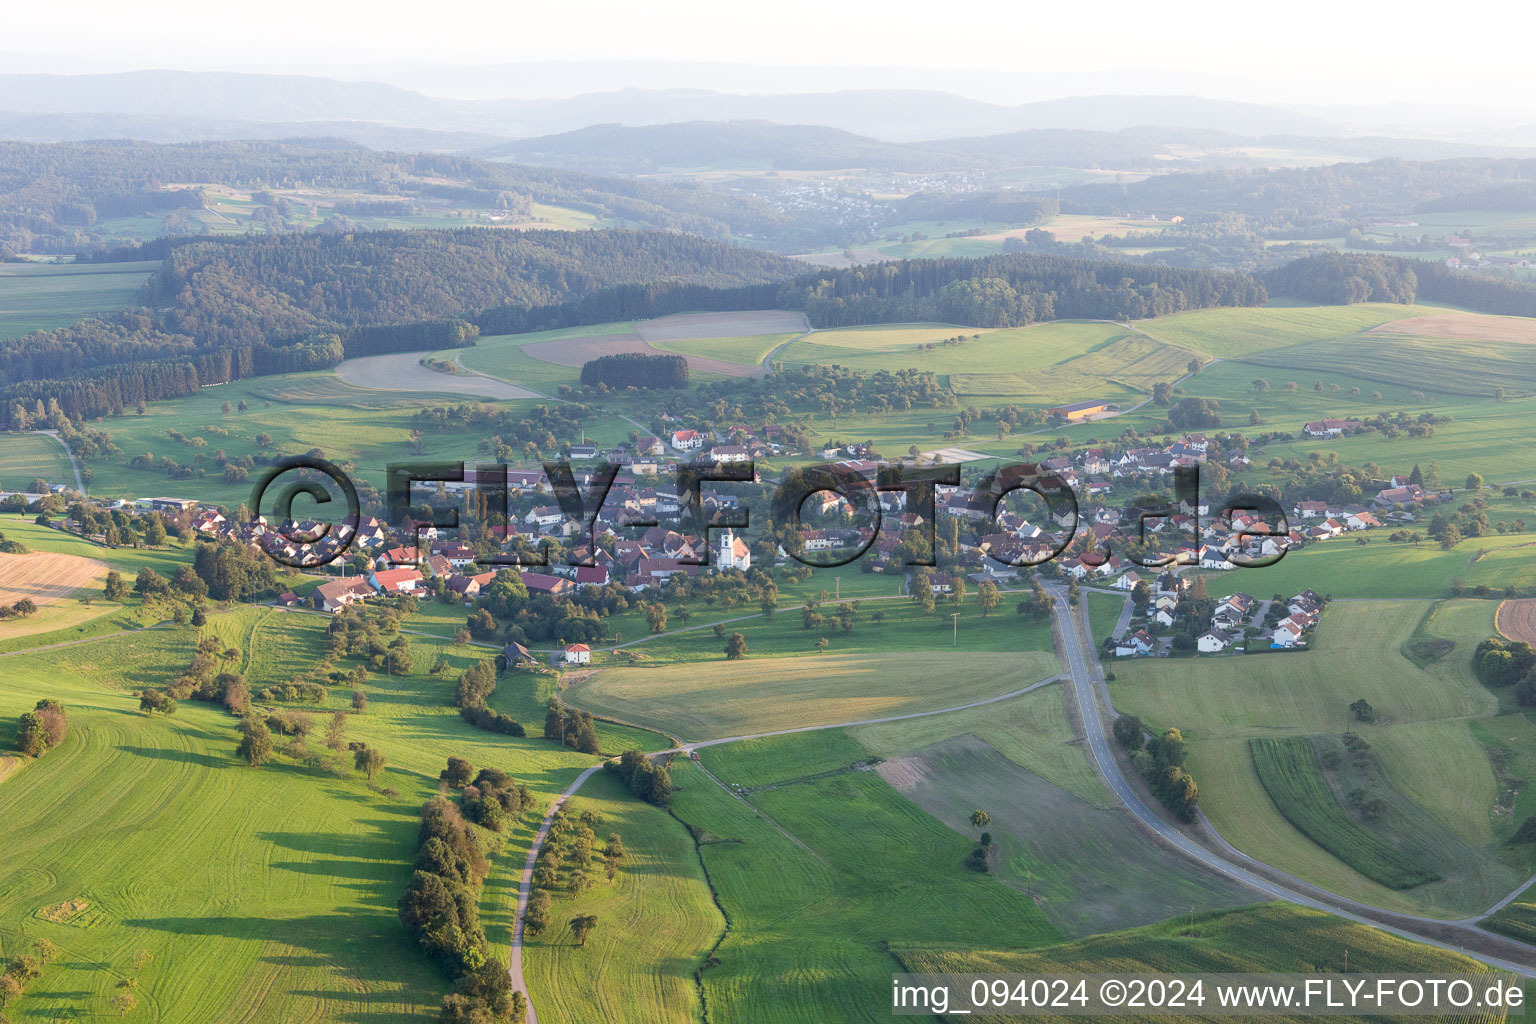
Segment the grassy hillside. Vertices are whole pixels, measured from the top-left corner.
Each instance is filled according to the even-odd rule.
[[[1342,338],[1406,317],[1443,312],[1438,306],[1363,303],[1349,306],[1304,306],[1274,305],[1267,307],[1198,310],[1174,315],[1138,325],[1157,338],[1216,358],[1242,357],[1305,342]]]
[[[51,437],[28,433],[7,433],[0,436],[0,490],[28,490],[33,478],[41,478],[52,484],[64,484],[74,488],[74,476],[63,447]]]
[[[566,698],[575,706],[693,740],[761,732],[809,725],[832,724],[947,707],[1016,690],[1056,672],[1054,658],[1041,653],[967,655],[967,672],[954,672],[955,657],[946,653],[931,651],[884,655],[870,653],[813,655],[721,662],[706,671],[669,671],[664,668],[608,668],[571,685]]]
[[[1184,730],[1190,769],[1200,786],[1201,805],[1223,836],[1239,848],[1332,890],[1381,906],[1457,917],[1489,906],[1519,883],[1520,871],[1502,864],[1492,841],[1501,784],[1487,752],[1470,723],[1499,721],[1500,701],[1472,677],[1469,660],[1475,643],[1492,632],[1493,602],[1335,601],[1326,611],[1311,651],[1195,661],[1149,661],[1114,665],[1118,680],[1110,685],[1116,707],[1158,727],[1177,726]],[[1450,863],[1427,864],[1444,880],[1400,892],[1370,881],[1303,836],[1277,808],[1249,753],[1249,740],[1296,736],[1338,735],[1357,732],[1377,755],[1390,792],[1380,794],[1393,809],[1382,827],[1412,819],[1426,842],[1448,849],[1465,847]],[[1415,643],[1428,638],[1452,643],[1438,658],[1411,660]],[[1375,708],[1376,722],[1357,722],[1347,705],[1362,697]],[[1504,778],[1519,770],[1518,762],[1505,759]],[[1346,795],[1362,782],[1342,786]]]
[[[731,924],[715,954],[721,961],[703,974],[703,990],[712,1021],[735,1024],[874,1022],[888,1018],[888,975],[900,965],[884,951],[886,945],[953,945],[986,933],[1011,946],[1029,948],[1053,942],[1059,934],[1026,895],[964,867],[963,858],[972,844],[902,798],[873,773],[858,772],[754,795],[750,804],[718,787],[695,764],[676,763],[674,812],[695,830],[703,863]]]
[[[599,772],[567,806],[573,814],[596,813],[603,819],[597,827],[598,849],[590,868],[597,884],[580,898],[558,890],[554,895],[552,923],[542,936],[525,939],[525,969],[534,1003],[542,1018],[580,1024],[606,1024],[611,1021],[690,1022],[700,1019],[701,1007],[695,974],[726,925],[711,896],[708,883],[687,828],[663,810],[635,801],[615,778]],[[614,830],[622,836],[627,856],[612,884],[604,879],[600,849]],[[577,946],[567,923],[576,915],[597,915],[600,924],[583,949]],[[501,891],[508,901],[516,898],[510,878]]]
[[[1318,765],[1312,744],[1302,736],[1249,739],[1249,748],[1259,777],[1278,810],[1302,833],[1352,867],[1376,881],[1395,889],[1405,889],[1436,880],[1438,876],[1411,856],[1391,848],[1374,830],[1361,826],[1336,799]]]
[[[907,970],[918,972],[998,972],[1015,973],[1088,972],[1163,973],[1168,972],[1251,973],[1340,971],[1346,949],[1351,973],[1481,973],[1486,969],[1468,957],[1404,940],[1324,914],[1282,904],[1267,904],[1224,913],[1175,917],[1163,923],[1033,951],[1016,951],[995,944],[991,949],[961,949],[952,952],[918,948],[894,949]],[[1005,1017],[974,1017],[978,1020],[1010,1020]],[[1173,1021],[1203,1018],[1168,1016]],[[1308,1020],[1275,1016],[1276,1021]]]
[[[955,737],[975,736],[1016,764],[1095,807],[1112,807],[1111,800],[1084,753],[1075,727],[1069,718],[1062,687],[1050,687],[1001,703],[944,715],[854,728],[848,733],[865,750],[882,757],[897,757]]]
[[[373,792],[361,780],[317,772],[282,757],[256,770],[235,761],[236,721],[221,709],[189,701],[170,719],[143,717],[129,689],[168,681],[190,660],[195,630],[170,628],[9,659],[0,689],[0,744],[8,744],[16,715],[47,694],[70,708],[71,733],[62,747],[12,773],[0,786],[1,840],[12,855],[0,867],[0,934],[8,948],[45,936],[65,950],[66,966],[50,970],[9,1013],[19,1021],[101,1013],[136,949],[145,948],[156,958],[141,971],[140,1000],[162,1021],[248,1021],[435,1020],[446,981],[407,941],[394,915],[415,848],[417,808],[437,787],[437,776],[448,753],[511,772],[547,800],[592,759],[536,739],[515,739],[473,730],[448,706],[453,675],[433,677],[426,670],[441,653],[458,672],[470,659],[448,644],[414,641],[416,673],[370,680],[368,711],[348,716],[348,737],[380,747],[390,762]],[[211,618],[209,628],[242,646],[253,679],[280,677],[318,648],[324,619],[243,609]],[[512,835],[493,872],[481,913],[500,956],[506,956],[509,872],[520,865],[532,832],[525,826]],[[88,907],[57,924],[37,914],[78,898]],[[514,676],[504,681],[492,700],[520,703]],[[321,712],[348,706],[349,693],[333,691]]]
[[[974,839],[979,831],[968,822],[974,808],[984,809],[992,819],[986,828],[993,840],[991,873],[1005,884],[1026,893],[1064,934],[1074,937],[1154,922],[1188,908],[1211,909],[1244,905],[1254,898],[1246,889],[1145,841],[1121,813],[1093,807],[1019,766],[974,736],[959,736],[897,758],[879,767],[880,774],[909,799],[960,834]]]
[[[19,337],[33,331],[58,328],[87,317],[140,304],[142,300],[142,287],[158,266],[158,260],[126,263],[64,265],[16,263],[0,264],[0,337]]]

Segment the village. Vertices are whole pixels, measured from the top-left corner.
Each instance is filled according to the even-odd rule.
[[[799,530],[752,539],[747,526],[766,517],[731,487],[704,488],[689,523],[690,495],[677,482],[667,451],[691,454],[695,468],[743,463],[785,454],[770,426],[760,433],[738,427],[717,436],[679,429],[668,437],[638,436],[605,452],[583,441],[568,448],[577,465],[605,457],[621,466],[603,505],[586,528],[563,511],[542,468],[467,469],[462,480],[418,486],[433,507],[461,505],[477,487],[505,488],[506,514],[450,530],[409,518],[394,528],[371,514],[329,529],[316,522],[269,524],[266,518],[176,497],[75,503],[68,488],[0,498],[13,511],[70,510],[51,524],[78,534],[86,510],[132,519],[153,515],[192,536],[259,547],[285,564],[323,576],[304,593],[283,592],[277,603],[335,614],[359,602],[409,595],[472,604],[502,571],[515,570],[529,593],[558,601],[586,588],[618,587],[630,594],[665,593],[672,577],[858,561],[863,572],[898,574],[910,589],[913,563],[942,547],[945,555],[925,577],[938,595],[963,582],[1009,589],[1036,572],[1078,586],[1134,596],[1105,649],[1119,658],[1304,649],[1326,602],[1307,591],[1279,601],[1235,593],[1209,603],[1202,576],[1270,562],[1291,549],[1417,520],[1425,506],[1447,501],[1451,493],[1395,476],[1369,500],[1350,504],[1298,499],[1286,509],[1283,527],[1252,511],[1213,516],[1209,499],[1151,502],[1148,497],[1167,490],[1176,471],[1195,470],[1216,460],[1235,473],[1251,465],[1239,434],[1219,439],[1194,431],[1163,445],[1093,446],[1002,469],[1000,479],[968,477],[961,486],[937,486],[930,509],[900,491],[873,487],[878,465],[864,444],[819,450],[838,489],[814,491],[802,504]],[[1081,499],[1047,505],[1033,520],[999,495],[1024,488],[1047,500],[1068,492]],[[1353,419],[1305,423],[1306,436],[1330,437],[1359,426]],[[110,537],[98,526],[86,535],[102,544],[134,536],[130,528]],[[573,481],[585,492],[596,468],[574,468]],[[572,659],[591,656],[573,644]],[[760,472],[751,485],[766,493]]]

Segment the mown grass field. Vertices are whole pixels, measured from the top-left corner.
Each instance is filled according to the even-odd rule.
[[[603,819],[596,829],[598,848],[589,867],[597,884],[579,898],[558,889],[553,893],[552,924],[540,937],[525,937],[524,963],[532,1000],[542,1018],[575,1024],[607,1024],[614,1021],[695,1022],[703,1013],[694,974],[727,926],[711,895],[707,878],[687,828],[664,811],[633,799],[616,778],[598,772],[567,805],[572,814],[595,812]],[[622,835],[627,856],[612,884],[604,878],[600,853],[610,831]],[[568,926],[573,916],[595,914],[600,923],[583,948],[578,948]],[[516,898],[509,879],[506,898]]]
[[[708,767],[712,774],[727,784],[754,787],[775,785],[846,769],[856,764],[866,764],[874,759],[866,747],[853,739],[847,730],[826,729],[804,733],[735,742],[709,749]]]
[[[417,808],[437,787],[437,774],[449,753],[500,768],[527,782],[545,802],[593,759],[532,737],[516,740],[466,726],[449,703],[455,676],[475,655],[422,637],[413,641],[415,669],[409,676],[374,676],[366,686],[369,710],[348,716],[348,737],[380,747],[390,761],[374,793],[360,780],[315,772],[283,758],[255,770],[235,762],[236,722],[221,709],[188,700],[173,719],[143,717],[130,689],[167,683],[191,658],[195,629],[166,628],[7,659],[0,691],[0,745],[9,745],[16,715],[44,695],[60,698],[70,708],[71,734],[62,747],[10,774],[0,786],[4,863],[0,865],[0,934],[8,950],[45,935],[65,950],[62,964],[49,970],[8,1013],[18,1021],[101,1015],[137,948],[156,957],[141,973],[139,1012],[163,1021],[434,1020],[447,982],[407,941],[394,913],[415,849]],[[325,619],[245,607],[212,616],[207,628],[239,647],[252,680],[279,680],[319,656]],[[501,958],[507,954],[512,872],[520,866],[532,833],[526,824],[511,836],[487,886],[481,913]],[[527,717],[535,702],[528,677],[508,676],[491,698]],[[79,898],[90,906],[70,923],[45,922],[36,912]],[[665,883],[665,872],[636,871],[635,892]],[[344,707],[350,695],[343,689],[316,711]],[[442,655],[452,671],[436,677],[426,671]],[[632,849],[648,850],[650,841],[638,833]]]
[[[1034,947],[1056,941],[1059,933],[1026,895],[963,866],[971,843],[901,797],[872,772],[853,772],[813,783],[754,794],[749,805],[712,783],[692,763],[676,762],[674,812],[700,835],[699,852],[731,925],[715,954],[721,962],[703,973],[704,993],[711,1021],[749,1024],[878,1021],[888,1018],[889,974],[899,968],[884,945],[968,945],[984,933],[1011,947]]]
[[[158,260],[122,263],[90,264],[46,264],[12,263],[0,264],[0,337],[19,337],[33,331],[62,327],[87,317],[140,304],[143,285],[158,268]]]
[[[1057,672],[1054,657],[1037,651],[1020,654],[970,653],[961,658],[939,651],[886,654],[867,652],[721,661],[702,672],[696,667],[681,671],[660,667],[618,667],[599,670],[567,688],[567,699],[577,707],[692,740],[747,734],[810,725],[825,725],[955,706],[1016,690]]]
[[[1261,568],[1219,571],[1206,575],[1209,592],[1218,596],[1242,590],[1262,597],[1278,593],[1288,596],[1310,588],[1322,595],[1355,599],[1386,598],[1434,599],[1447,596],[1454,582],[1461,581],[1471,588],[1484,584],[1501,592],[1507,586],[1527,586],[1536,581],[1536,535],[1494,535],[1462,541],[1448,551],[1430,540],[1418,545],[1388,542],[1384,533],[1372,532],[1366,545],[1357,545],[1348,536],[1314,544],[1287,553],[1279,563]],[[1488,602],[1490,619],[1494,602]]]
[[[1159,973],[1189,972],[1234,973],[1334,972],[1342,970],[1346,949],[1351,973],[1484,973],[1487,969],[1467,956],[1408,941],[1332,916],[1284,904],[1272,903],[1221,913],[1173,917],[1159,924],[1035,950],[963,948],[952,951],[904,947],[892,949],[908,971],[942,973],[1088,973],[1092,972]],[[1193,1021],[1207,1017],[1169,1015],[1167,1021]],[[1008,1021],[1018,1018],[977,1016],[975,1020]],[[1502,1012],[1482,1019],[1489,1022],[1504,1020]],[[1275,1017],[1279,1020],[1303,1020],[1308,1018]],[[1403,1021],[1426,1019],[1400,1016]]]
[[[866,372],[914,367],[944,375],[957,393],[1045,406],[1087,397],[1118,400],[1144,397],[1156,382],[1182,377],[1193,352],[1150,338],[1136,330],[1108,321],[1048,321],[1020,329],[982,330],[939,323],[849,328],[814,332],[785,349],[779,358],[789,366],[836,363]],[[936,344],[959,335],[966,339],[959,345]]]
[[[758,365],[778,346],[795,338],[797,334],[768,334],[755,336],[700,339],[688,339],[654,342],[654,347],[663,351],[714,359],[726,362],[749,366]]]
[[[8,432],[0,435],[0,489],[23,491],[28,490],[33,479],[42,478],[51,484],[62,483],[74,488],[74,476],[63,447],[53,438],[40,434]]]
[[[227,484],[213,457],[221,449],[232,457],[257,454],[256,436],[266,432],[272,439],[274,451],[294,455],[319,447],[328,459],[354,461],[361,477],[382,486],[387,463],[404,458],[411,438],[410,414],[425,404],[451,404],[450,395],[420,396],[406,401],[399,394],[370,392],[341,384],[333,374],[317,373],[255,378],[202,389],[184,398],[149,404],[143,417],[133,413],[104,419],[99,426],[109,432],[124,453],[122,461],[95,460],[90,463],[92,495],[132,497],[171,494],[234,507],[251,499],[254,480]],[[423,458],[474,461],[477,443],[446,433],[427,433]],[[204,476],[176,481],[159,469],[136,469],[128,461],[145,452],[204,470]],[[245,399],[248,410],[223,413],[223,402],[236,406]],[[532,406],[532,399],[504,404],[508,409]],[[189,440],[176,441],[169,432],[177,431]]]
[[[1438,879],[1431,870],[1386,844],[1375,832],[1363,827],[1340,806],[1319,768],[1311,742],[1305,737],[1292,736],[1277,738],[1253,738],[1248,741],[1255,768],[1266,790],[1283,816],[1304,835],[1367,877],[1393,889],[1406,889]]]
[[[971,594],[960,607],[946,601],[930,616],[904,598],[861,600],[852,632],[844,632],[835,620],[836,602],[818,606],[827,621],[807,629],[800,607],[789,605],[790,595],[780,592],[781,606],[771,618],[758,614],[755,605],[732,610],[690,607],[687,624],[675,612],[668,619],[668,632],[613,655],[599,655],[599,662],[624,664],[626,654],[634,654],[651,663],[724,661],[724,640],[702,624],[721,621],[724,636],[740,631],[748,643],[748,660],[764,656],[802,655],[814,652],[820,639],[828,640],[827,653],[910,651],[918,652],[949,651],[958,664],[969,652],[1050,651],[1050,631],[1043,625],[1025,621],[1012,612],[1006,600],[985,617]],[[650,629],[639,616],[616,617],[613,626],[626,641],[648,633]],[[808,582],[813,587],[820,577],[817,571]]]
[[[860,726],[847,732],[864,750],[881,757],[897,757],[955,737],[974,736],[1016,764],[1088,804],[1105,809],[1113,804],[1085,755],[1075,725],[1068,717],[1063,688],[1054,685],[1007,701],[973,709],[898,722]],[[735,744],[721,751],[734,750]]]
[[[984,809],[992,818],[986,829],[993,836],[992,873],[1001,882],[1027,894],[1064,934],[1074,937],[1151,923],[1192,907],[1207,910],[1248,904],[1255,898],[1246,889],[1147,842],[1122,813],[1091,806],[1013,762],[983,741],[967,734],[931,745],[881,764],[879,771],[898,791],[958,833],[974,839],[979,832],[968,820],[974,808]]]
[[[1440,339],[1372,332],[1351,338],[1346,345],[1336,340],[1324,340],[1240,356],[1247,365],[1285,369],[1300,367],[1327,376],[1336,374],[1351,375],[1373,381],[1447,394],[1492,397],[1499,387],[1514,395],[1529,395],[1536,386],[1536,346],[1485,341]]]
[[[1485,747],[1474,736],[1471,723],[1496,721],[1500,700],[1471,677],[1470,658],[1474,645],[1492,632],[1493,602],[1463,601],[1436,606],[1427,601],[1335,601],[1326,611],[1310,651],[1215,659],[1118,662],[1110,688],[1117,709],[1139,715],[1155,727],[1179,726],[1184,732],[1190,769],[1200,787],[1201,805],[1220,833],[1238,848],[1337,892],[1384,907],[1457,917],[1490,906],[1516,883],[1515,873],[1478,856],[1437,882],[1400,892],[1369,880],[1305,837],[1277,810],[1253,764],[1247,743],[1253,739],[1358,733],[1378,752],[1391,785],[1444,840],[1487,852],[1500,788]],[[1455,646],[1437,660],[1418,665],[1404,653],[1412,642],[1428,635],[1452,641]],[[1358,723],[1348,711],[1349,702],[1364,697],[1376,711],[1376,723]]]
[[[1308,342],[1343,338],[1406,317],[1442,312],[1438,306],[1364,303],[1347,306],[1299,306],[1283,305],[1195,310],[1141,323],[1139,327],[1161,340],[1214,357],[1238,358]]]

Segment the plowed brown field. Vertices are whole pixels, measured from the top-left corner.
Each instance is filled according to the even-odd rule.
[[[79,589],[105,577],[108,567],[104,562],[72,555],[35,552],[23,555],[0,554],[0,606],[9,606],[27,597],[40,607],[61,602]]]
[[[1528,598],[1503,601],[1496,612],[1496,629],[1510,640],[1522,641],[1536,645],[1536,599]]]

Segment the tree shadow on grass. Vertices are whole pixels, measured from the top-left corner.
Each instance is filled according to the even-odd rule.
[[[261,961],[297,970],[316,969],[344,972],[367,987],[367,992],[347,987],[287,990],[291,995],[325,1000],[333,1009],[329,1016],[332,1020],[378,1022],[410,1019],[370,1004],[383,1001],[435,1006],[448,984],[412,946],[393,914],[382,910],[357,914],[317,915],[279,919],[260,917],[173,917],[130,919],[124,924],[182,936],[209,936],[280,944],[296,951],[262,956]]]
[[[211,768],[229,767],[235,763],[231,758],[184,750],[166,748],[121,745],[117,748],[126,753],[149,758],[199,765]]]

